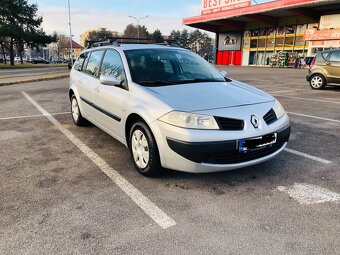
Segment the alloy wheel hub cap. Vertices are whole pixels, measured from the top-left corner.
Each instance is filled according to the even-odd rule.
[[[144,169],[148,164],[150,156],[148,144],[146,137],[143,132],[139,130],[135,130],[132,135],[132,145],[131,143],[132,148],[132,152],[134,160],[138,167]]]
[[[77,121],[78,121],[79,115],[79,110],[77,102],[74,98],[72,101],[72,115],[74,120]]]

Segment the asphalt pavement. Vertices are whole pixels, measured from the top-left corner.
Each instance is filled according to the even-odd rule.
[[[0,254],[309,254],[340,254],[340,87],[329,87],[322,91],[311,90],[305,79],[306,70],[241,67],[228,67],[228,71],[231,78],[246,82],[268,92],[278,98],[291,117],[292,133],[287,149],[275,158],[259,165],[233,171],[208,174],[192,174],[166,170],[159,178],[145,178],[136,172],[126,148],[117,141],[95,126],[77,127],[72,123],[68,93],[68,79],[37,82],[0,87]],[[164,225],[159,223],[169,219],[174,224]],[[163,216],[158,222],[155,216]]]

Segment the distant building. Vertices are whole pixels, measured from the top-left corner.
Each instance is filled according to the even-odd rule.
[[[85,42],[91,31],[92,32],[97,32],[103,29],[104,28],[97,28],[99,29],[94,29],[85,31],[85,32],[80,35],[80,44],[85,47]],[[112,36],[117,36],[120,34],[116,31],[107,30],[105,31],[111,32]]]
[[[63,35],[62,34],[59,38],[58,42],[54,43],[52,43],[48,46],[50,59],[51,58],[56,58],[61,57],[59,58],[69,59],[71,54],[70,39],[70,37]],[[72,40],[72,56],[73,58],[77,58],[80,54],[84,47]]]

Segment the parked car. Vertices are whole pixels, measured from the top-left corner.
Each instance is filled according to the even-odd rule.
[[[323,89],[326,85],[331,84],[336,85],[340,85],[340,49],[334,49],[332,50],[328,50],[317,53],[312,62],[307,75],[306,78],[310,85],[312,89]]]
[[[0,57],[0,63],[4,63],[4,58],[2,57]]]
[[[36,64],[41,63],[45,64],[49,64],[50,62],[51,61],[41,58],[33,58],[31,61],[31,63]]]
[[[63,58],[52,58],[52,61],[50,62],[55,63],[67,63],[67,60]]]
[[[17,56],[15,57],[14,58],[14,62],[15,62],[19,63],[21,60],[21,58]]]
[[[162,168],[198,173],[229,170],[253,165],[270,159],[279,154],[286,146],[290,133],[289,118],[278,100],[262,91],[246,84],[227,78],[208,62],[191,51],[175,47],[155,45],[123,44],[119,46],[102,46],[84,50],[71,69],[69,96],[71,103],[71,113],[74,123],[80,126],[88,120],[124,144],[130,151],[135,168],[145,176],[158,175]]]

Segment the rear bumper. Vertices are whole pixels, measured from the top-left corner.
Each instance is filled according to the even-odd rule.
[[[290,125],[289,125],[277,131],[277,141],[275,144],[253,151],[245,153],[239,152],[238,148],[239,140],[233,140],[213,142],[188,142],[180,141],[169,138],[167,138],[167,142],[169,147],[175,152],[184,158],[190,161],[201,164],[212,164],[216,165],[233,164],[237,164],[246,162],[268,156],[278,151],[288,142],[290,134]]]

